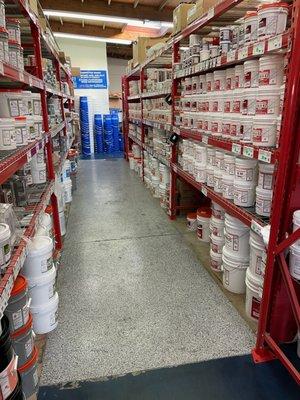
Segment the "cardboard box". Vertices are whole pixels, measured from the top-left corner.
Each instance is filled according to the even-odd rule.
[[[183,4],[179,4],[174,10],[173,13],[173,34],[175,34],[183,30],[187,25],[187,17],[188,11],[195,5],[191,4],[181,3]]]
[[[137,66],[138,64],[142,64],[146,59],[147,58],[146,51],[154,45],[160,42],[164,42],[168,39],[164,38],[156,38],[142,37],[138,37],[137,41],[133,43],[133,67]]]
[[[199,0],[188,10],[187,15],[187,24],[189,24],[195,20],[200,17],[210,9],[210,8],[215,6],[219,1],[217,0]]]
[[[81,71],[80,67],[72,67],[71,69],[71,73],[73,77],[79,77],[81,73]]]

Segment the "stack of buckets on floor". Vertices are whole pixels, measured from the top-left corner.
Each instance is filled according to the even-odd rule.
[[[94,117],[94,139],[95,153],[99,154],[104,152],[104,148],[103,131],[102,118],[101,114],[95,114]]]
[[[300,239],[290,246],[289,255],[289,265],[290,273],[293,279],[297,280],[299,283],[300,279]],[[293,232],[294,232],[300,228],[300,210],[296,210],[293,215]],[[300,330],[298,330],[298,343],[297,352],[299,358],[300,356]]]
[[[120,146],[119,139],[120,135],[119,120],[118,113],[116,112],[112,113],[111,112],[111,117],[112,125],[113,135],[114,151],[116,152],[120,150]]]
[[[81,98],[80,96],[80,117],[81,135],[81,139],[82,153],[85,155],[90,155],[91,153],[90,133],[89,124],[89,115],[88,104],[88,100],[86,96],[82,96]]]
[[[213,201],[211,209],[204,207],[198,209],[196,213],[191,213],[187,215],[188,230],[197,230],[198,239],[203,242],[210,243],[210,247],[211,269],[216,272],[222,273],[222,279],[224,288],[233,293],[242,294],[246,293],[246,301],[245,306],[246,314],[252,319],[256,321],[258,320],[263,287],[264,272],[266,259],[266,249],[262,237],[257,234],[237,219],[226,213],[224,209]]]
[[[15,280],[8,303],[1,321],[0,354],[0,386],[2,394],[1,398],[14,400],[28,398],[37,392],[38,386],[38,373],[37,368],[38,352],[34,344],[35,334],[45,334],[56,328],[57,324],[58,295],[55,290],[56,271],[52,261],[53,246],[52,231],[52,220],[50,214],[44,213],[38,220],[35,237],[28,244],[28,253],[21,274]],[[48,211],[51,211],[49,206]]]
[[[108,115],[104,115],[104,135],[105,141],[104,139],[105,147],[105,152],[109,153],[113,153],[114,151],[114,141],[113,134],[112,119],[110,114],[106,114]]]

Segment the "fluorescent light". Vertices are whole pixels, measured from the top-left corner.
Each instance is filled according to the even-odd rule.
[[[172,28],[174,23],[168,22],[154,21],[135,19],[126,18],[122,17],[118,17],[99,15],[94,14],[73,12],[69,12],[50,10],[44,10],[44,14],[47,16],[76,19],[89,21],[88,20],[94,21],[107,22],[125,24],[138,27],[142,27],[155,28],[160,29],[161,27]]]
[[[98,37],[82,35],[70,34],[66,33],[54,32],[54,36],[58,38],[66,38],[78,40],[92,41],[96,42],[100,42],[116,44],[131,45],[132,41],[124,39]]]

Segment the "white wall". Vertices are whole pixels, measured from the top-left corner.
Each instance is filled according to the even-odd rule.
[[[108,64],[109,80],[109,91],[112,92],[121,92],[121,79],[122,75],[125,75],[126,71],[127,64],[127,60],[120,59],[114,58],[108,58],[107,60]]]
[[[83,70],[107,70],[106,44],[99,42],[92,42],[88,41],[63,38],[57,38],[57,41],[62,51],[64,51],[66,55],[71,57],[72,66],[79,67]],[[75,89],[75,96],[87,96],[89,100],[90,128],[91,148],[93,150],[93,115],[96,113],[105,114],[109,113],[109,102],[108,93],[109,89]]]

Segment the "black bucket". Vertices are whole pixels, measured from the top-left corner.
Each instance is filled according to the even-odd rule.
[[[17,384],[14,390],[7,399],[8,400],[24,400],[24,396],[23,395],[21,382],[20,378],[20,376]]]
[[[1,320],[2,332],[1,336],[0,337],[0,372],[2,372],[8,365],[11,361],[14,354],[14,353],[10,337],[9,325],[9,321],[7,317],[3,316]]]

